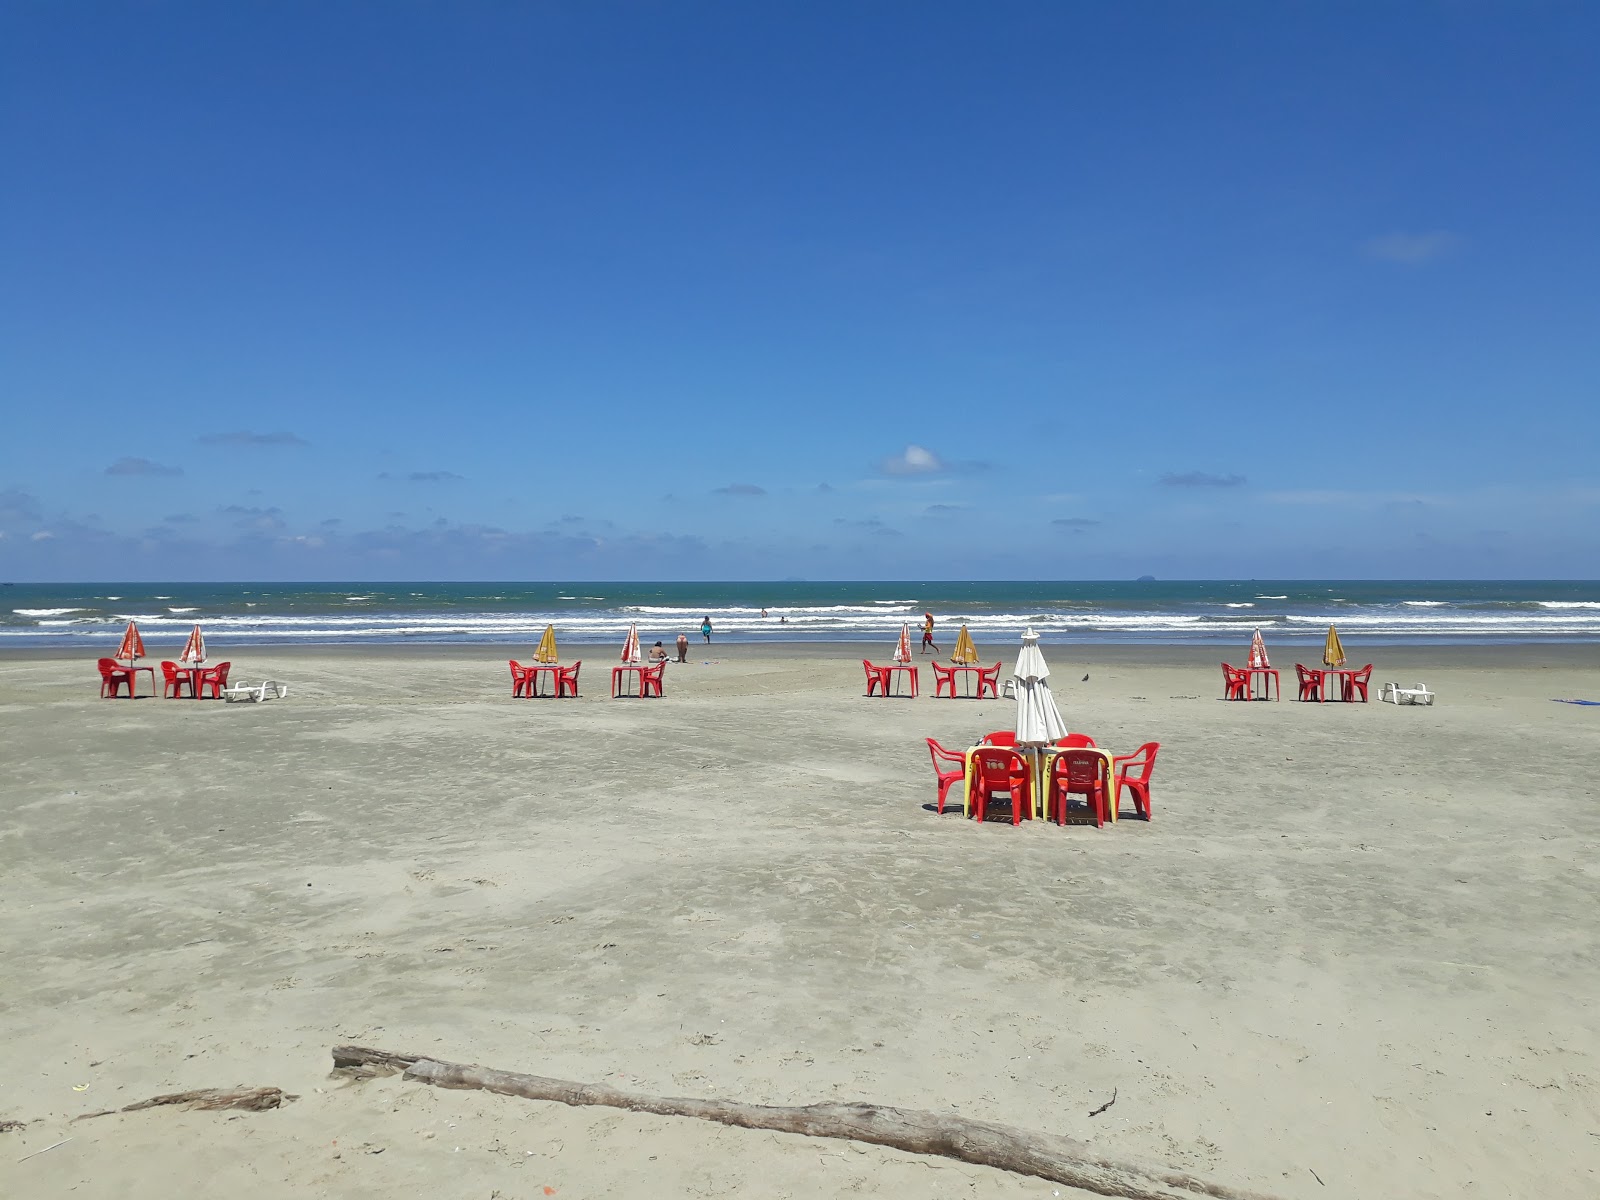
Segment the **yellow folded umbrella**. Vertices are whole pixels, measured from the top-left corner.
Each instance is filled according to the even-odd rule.
[[[1335,626],[1330,625],[1325,644],[1323,659],[1324,664],[1330,668],[1337,668],[1344,665],[1346,657]]]
[[[553,625],[548,625],[539,643],[534,656],[536,662],[547,664],[557,663],[559,659]]]
[[[979,660],[975,648],[965,623],[963,623],[951,656],[953,662],[965,665],[975,664]]]

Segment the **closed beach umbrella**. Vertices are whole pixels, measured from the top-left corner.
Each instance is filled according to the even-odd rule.
[[[194,666],[199,666],[204,662],[206,655],[204,638],[202,632],[201,627],[197,622],[194,626],[182,652],[179,657],[180,662]]]
[[[909,623],[903,623],[902,628],[893,657],[893,661],[902,664],[910,663],[912,659],[912,653],[910,643]]]
[[[975,664],[978,660],[976,650],[965,623],[962,624],[951,658],[954,662],[966,665]]]
[[[621,655],[621,662],[635,664],[641,661],[639,638],[636,624],[631,624],[628,633]]]
[[[1346,659],[1336,628],[1330,625],[1325,644],[1323,659],[1324,664],[1330,668],[1337,668],[1342,666]]]
[[[1248,666],[1253,669],[1269,669],[1270,665],[1263,637],[1258,627],[1254,633],[1249,651]]]
[[[1049,669],[1039,648],[1037,633],[1029,627],[1022,636],[1022,646],[1014,671],[1014,681],[1017,700],[1017,713],[1015,731],[1017,744],[1038,747],[1049,745],[1065,735],[1068,731],[1048,685]]]
[[[125,631],[120,647],[114,657],[118,659],[127,659],[130,664],[145,656],[145,650],[141,635],[135,622],[130,620]]]
[[[548,625],[537,647],[534,657],[535,661],[544,664],[552,664],[558,662],[558,652],[553,625]]]

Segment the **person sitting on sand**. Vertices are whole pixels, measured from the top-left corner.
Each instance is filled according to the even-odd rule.
[[[662,642],[658,640],[648,653],[648,660],[653,663],[666,661],[667,655]]]
[[[687,657],[689,646],[689,642],[687,636],[681,633],[676,637],[677,663],[688,663]]]

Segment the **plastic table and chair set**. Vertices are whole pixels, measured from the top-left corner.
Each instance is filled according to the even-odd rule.
[[[1072,733],[1048,747],[1018,746],[1013,732],[1001,730],[988,733],[977,745],[961,751],[947,749],[932,738],[926,738],[938,780],[938,810],[942,815],[950,789],[960,783],[963,813],[984,822],[989,805],[1003,795],[1009,799],[1013,826],[1025,819],[1048,818],[1059,824],[1092,822],[1097,828],[1117,821],[1123,792],[1128,792],[1138,815],[1147,821],[1151,819],[1150,782],[1160,743],[1147,743],[1131,754],[1119,756],[1099,747],[1087,734]]]
[[[582,659],[569,667],[548,663],[521,664],[514,660],[508,660],[513,684],[513,696],[525,698],[577,698],[579,694],[579,675]],[[612,697],[660,698],[664,696],[665,660],[653,664],[625,663],[613,667],[611,673]],[[541,688],[541,680],[548,674],[549,690]]]
[[[930,663],[935,679],[935,697],[982,699],[986,694],[998,700],[1001,664],[997,661],[992,667],[955,663],[943,667],[936,661]],[[868,696],[880,695],[884,697],[904,695],[914,698],[919,695],[919,667],[900,663],[881,665],[862,659]],[[908,684],[909,693],[902,693],[898,687],[902,680]],[[958,680],[962,690],[958,696]]]
[[[222,698],[227,687],[231,662],[223,662],[214,667],[185,667],[171,661],[161,661],[164,698],[181,698],[187,690],[188,698],[201,699],[209,689],[211,699]],[[125,665],[111,658],[100,658],[97,663],[101,679],[100,696],[118,697],[125,686],[128,698],[137,698],[137,675],[141,672],[150,674],[152,694],[155,687],[155,667]]]
[[[1337,699],[1343,702],[1368,702],[1372,663],[1360,668],[1312,668],[1296,663],[1295,668],[1298,679],[1298,700],[1305,702],[1326,702],[1332,691],[1337,690]],[[1272,699],[1276,688],[1276,699],[1281,700],[1281,687],[1278,670],[1268,667],[1234,667],[1224,661],[1222,667],[1224,682],[1224,700]],[[1258,678],[1260,682],[1260,694],[1256,694]]]

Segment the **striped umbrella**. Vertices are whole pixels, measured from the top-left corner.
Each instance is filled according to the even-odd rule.
[[[630,664],[636,664],[641,661],[640,646],[636,623],[630,625],[621,656],[621,661]]]
[[[1270,665],[1263,637],[1258,627],[1251,642],[1247,664],[1250,669],[1269,669]]]
[[[197,667],[204,662],[206,655],[205,643],[200,624],[195,623],[178,661]]]
[[[120,647],[113,657],[117,659],[127,659],[131,665],[139,659],[145,656],[145,650],[141,635],[135,622],[130,620],[125,631]]]
[[[1342,667],[1346,659],[1336,628],[1330,625],[1325,644],[1323,659],[1324,664],[1330,668]]]
[[[967,626],[964,622],[961,628],[951,656],[953,662],[965,665],[975,664],[978,660],[977,652],[970,636]]]
[[[892,660],[900,664],[909,664],[912,660],[912,654],[910,640],[909,624],[904,622]]]
[[[548,625],[542,636],[535,653],[534,660],[539,663],[546,664],[553,664],[558,662],[559,658],[553,625]]]

